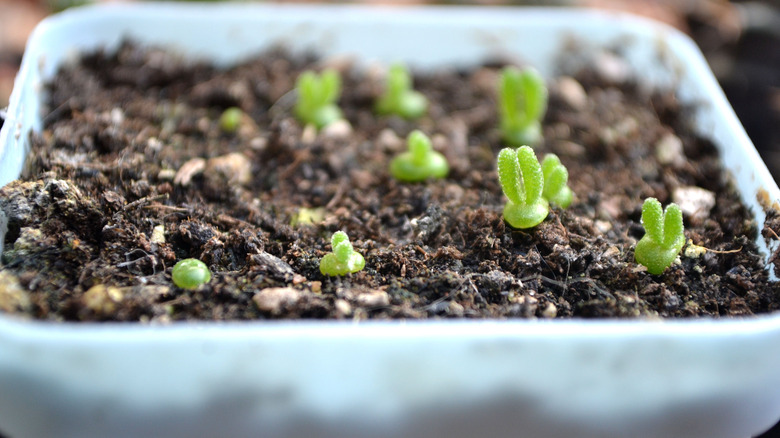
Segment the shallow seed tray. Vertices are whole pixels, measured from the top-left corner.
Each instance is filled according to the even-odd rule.
[[[0,429],[12,437],[198,436],[331,437],[515,437],[749,437],[771,426],[780,414],[780,315],[722,320],[636,320],[368,322],[305,322],[179,323],[170,325],[50,323],[22,320],[0,314]],[[766,218],[759,200],[780,200],[780,193],[733,113],[698,49],[687,37],[664,25],[626,15],[574,10],[475,8],[387,8],[257,5],[130,4],[75,9],[43,21],[30,39],[0,138],[0,186],[19,176],[32,131],[41,130],[42,84],[76,54],[102,47],[117,47],[124,38],[164,46],[226,66],[279,42],[295,50],[311,47],[324,56],[348,54],[367,62],[404,60],[417,68],[474,65],[494,55],[514,54],[549,76],[564,45],[573,38],[588,51],[625,44],[627,58],[643,83],[678,88],[680,100],[695,104],[698,133],[714,141],[760,227]]]

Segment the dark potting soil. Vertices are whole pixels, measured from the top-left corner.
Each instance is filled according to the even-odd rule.
[[[355,68],[345,59],[321,61],[312,56],[291,56],[278,49],[226,70],[203,63],[185,61],[167,52],[124,44],[116,53],[93,53],[61,71],[50,85],[44,133],[35,135],[24,178],[0,189],[0,205],[9,218],[0,274],[0,309],[41,319],[146,321],[293,318],[377,319],[559,317],[674,317],[751,315],[780,309],[779,284],[771,282],[754,242],[759,230],[723,171],[714,146],[691,131],[686,109],[671,92],[652,91],[635,81],[617,55],[601,53],[593,67],[573,69],[549,82],[550,100],[544,123],[544,144],[535,148],[539,158],[554,151],[568,169],[575,200],[568,209],[553,208],[545,222],[530,230],[514,230],[502,220],[504,197],[496,179],[495,156],[503,146],[498,134],[495,89],[502,61],[465,71],[438,71],[415,74],[414,84],[431,102],[428,116],[416,121],[376,116],[371,108],[383,88],[382,67]],[[651,195],[665,204],[676,200],[684,210],[687,244],[677,262],[660,275],[652,275],[634,261],[633,247],[644,232],[640,223],[641,203]],[[327,65],[341,69],[344,89],[339,103],[349,123],[332,126],[318,133],[292,117],[294,80],[302,70]],[[452,167],[448,178],[413,185],[396,181],[387,173],[390,159],[407,148],[403,139],[414,129],[422,129]],[[330,235],[343,229],[367,262],[364,271],[344,277],[325,277],[319,271],[319,259],[330,250]],[[179,260],[191,257],[204,261],[212,270],[213,280],[195,291],[181,290],[171,282],[171,267]],[[237,105],[247,114],[236,133],[224,133],[218,123],[223,109]],[[776,217],[762,232],[764,239],[776,240],[780,222]]]

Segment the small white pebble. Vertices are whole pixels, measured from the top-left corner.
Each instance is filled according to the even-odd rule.
[[[15,275],[7,271],[0,271],[0,310],[7,312],[13,312],[19,310],[27,311],[30,308],[31,302],[28,291],[23,288]]]
[[[441,151],[446,150],[448,146],[449,142],[448,138],[442,134],[437,133],[431,136],[431,143],[434,150]]]
[[[618,195],[614,195],[600,201],[597,212],[603,220],[616,219],[622,214],[623,209],[623,205],[625,205],[625,201],[624,197]]]
[[[120,108],[113,108],[110,113],[110,117],[112,124],[117,125],[121,125],[124,120],[124,113],[122,109]]]
[[[349,316],[352,312],[352,306],[345,300],[341,299],[337,299],[334,304],[335,309],[338,314],[342,316]]]
[[[256,151],[260,151],[264,150],[267,146],[268,140],[264,137],[255,137],[250,140],[249,144],[250,148]]]
[[[154,227],[152,233],[150,241],[154,244],[160,245],[165,243],[165,226],[161,224]]]
[[[555,318],[557,315],[557,310],[556,306],[552,303],[547,303],[547,304],[541,313],[541,316],[547,318]]]
[[[182,165],[178,170],[174,178],[174,183],[183,186],[188,186],[194,176],[202,172],[206,166],[206,160],[200,157],[196,157],[189,160]]]
[[[579,158],[584,157],[587,151],[583,145],[574,142],[563,140],[554,142],[551,146],[553,150],[557,155],[575,158]]]
[[[378,149],[385,151],[397,151],[402,149],[403,141],[392,129],[386,128],[381,131],[377,137],[376,142]]]
[[[677,167],[682,166],[686,161],[683,149],[683,144],[680,138],[670,133],[666,133],[655,145],[655,154],[658,162],[664,165],[673,165]]]
[[[334,55],[336,56],[331,56],[321,62],[320,69],[332,69],[336,70],[343,75],[351,69],[355,62],[354,57],[349,55]]]
[[[43,244],[43,233],[40,229],[31,227],[22,227],[18,236],[13,245],[14,250],[33,250]]]
[[[366,307],[383,307],[389,305],[389,296],[386,292],[378,290],[371,290],[363,293],[357,296],[356,301],[359,305]]]
[[[675,188],[672,193],[672,199],[680,208],[683,214],[693,222],[698,223],[702,221],[708,217],[712,208],[715,206],[715,194],[708,190],[694,186],[685,186]]]
[[[578,110],[584,109],[587,105],[587,95],[581,84],[572,77],[565,76],[558,79],[557,83],[559,92],[562,99],[572,108]]]
[[[230,184],[237,184],[244,185],[249,183],[252,179],[251,164],[248,158],[240,152],[234,152],[224,155],[208,159],[204,172],[204,176],[208,178],[217,178],[226,180]]]
[[[317,133],[317,129],[315,125],[311,124],[307,124],[304,128],[301,134],[301,142],[304,144],[313,144],[316,139]]]
[[[618,257],[620,254],[620,250],[615,246],[611,246],[608,248],[602,253],[601,258],[604,259],[608,259]]]
[[[611,222],[603,220],[598,219],[594,221],[594,224],[597,230],[598,230],[603,234],[609,232],[613,227]]]
[[[322,135],[327,138],[338,139],[346,139],[351,135],[353,131],[352,127],[348,121],[344,119],[340,119],[324,127],[322,131]]]
[[[208,132],[211,124],[211,120],[207,117],[201,117],[197,122],[196,124],[197,128],[201,133],[205,133]]]
[[[154,137],[150,137],[147,141],[147,147],[153,152],[157,153],[163,150],[164,144],[158,138]]]
[[[453,201],[459,201],[464,197],[465,191],[460,184],[453,183],[445,185],[444,194],[445,199]]]
[[[618,135],[623,138],[631,137],[639,132],[639,123],[635,118],[631,116],[627,116],[618,122],[614,127],[615,130]]]
[[[616,83],[622,83],[628,80],[631,73],[631,70],[625,60],[614,54],[609,52],[602,52],[595,58],[594,62],[597,72],[600,76],[608,81]]]
[[[354,169],[350,171],[350,177],[356,187],[362,190],[366,190],[374,183],[375,179],[375,174],[367,170],[361,169]]]
[[[111,286],[107,286],[99,284],[92,287],[83,294],[82,299],[82,303],[88,308],[98,314],[103,315],[108,315],[112,313],[116,310],[118,304],[122,301],[124,297],[122,292],[119,288]]]
[[[387,72],[388,68],[385,64],[377,61],[374,61],[365,66],[363,72],[367,81],[372,82],[384,82],[387,76]]]
[[[163,296],[167,295],[169,293],[171,288],[169,286],[161,285],[145,285],[137,288],[136,292],[138,295],[147,299],[152,299],[156,300]]]
[[[256,306],[259,310],[269,312],[273,314],[277,314],[281,313],[284,307],[297,303],[301,298],[301,292],[293,288],[287,287],[283,288],[268,288],[261,290],[254,295],[252,299]]]
[[[460,317],[464,315],[465,311],[464,307],[460,304],[455,301],[450,301],[447,307],[447,312],[448,314],[453,316]]]
[[[160,170],[157,176],[158,179],[164,181],[170,181],[174,179],[176,175],[176,171],[172,169],[164,169]]]

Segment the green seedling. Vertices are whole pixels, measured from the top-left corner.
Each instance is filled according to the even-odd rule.
[[[561,163],[559,158],[554,154],[547,154],[541,164],[544,180],[543,197],[551,203],[566,209],[571,203],[573,199],[573,193],[567,185],[568,179],[568,170]]]
[[[549,209],[548,201],[542,195],[545,182],[541,166],[533,150],[527,146],[523,146],[517,149],[505,148],[499,152],[497,163],[499,181],[503,191],[508,199],[503,211],[504,218],[512,227],[520,229],[532,228],[540,223],[547,217]]]
[[[385,92],[379,98],[375,107],[376,112],[381,115],[390,115],[395,114],[407,119],[415,119],[420,117],[425,114],[428,106],[428,101],[422,94],[412,89],[412,80],[408,71],[402,64],[395,64],[389,70]]]
[[[685,242],[682,213],[679,207],[673,203],[669,204],[664,212],[659,201],[654,198],[647,198],[643,203],[641,221],[645,229],[646,233],[636,245],[635,254],[636,261],[646,267],[651,274],[658,275],[673,263]]]
[[[312,124],[319,129],[343,118],[341,110],[336,104],[341,92],[341,80],[337,71],[329,69],[318,75],[312,71],[305,71],[298,78],[296,83],[297,101],[294,110],[296,117],[305,124]]]
[[[391,161],[390,168],[390,172],[396,179],[406,182],[417,182],[424,181],[429,178],[442,178],[446,177],[449,171],[449,167],[445,157],[441,153],[434,151],[430,140],[425,134],[418,130],[413,130],[407,138],[408,151],[400,154]]]
[[[219,119],[219,125],[221,130],[226,133],[231,134],[235,133],[238,129],[244,116],[243,112],[240,108],[234,107],[230,107],[223,111]]]
[[[355,251],[352,246],[346,233],[342,231],[337,231],[331,238],[332,252],[325,255],[320,262],[320,270],[323,275],[332,276],[343,276],[352,273],[360,272],[365,266],[365,260],[363,256]]]
[[[180,261],[173,266],[172,273],[172,278],[175,285],[180,288],[184,289],[193,290],[210,281],[211,274],[207,266],[201,261],[193,258],[189,258]]]
[[[541,121],[546,110],[548,94],[543,78],[535,70],[528,68],[521,71],[514,67],[505,67],[501,73],[499,89],[499,97],[500,127],[503,139],[508,145],[516,147],[523,145],[535,145],[541,142]]]

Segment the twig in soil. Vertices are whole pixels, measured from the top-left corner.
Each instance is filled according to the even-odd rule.
[[[292,162],[285,169],[281,171],[278,177],[279,181],[290,179],[293,173],[298,167],[302,163],[307,159],[311,157],[311,154],[307,148],[303,150],[299,150],[295,152],[295,156]]]
[[[439,304],[445,301],[451,297],[447,295],[441,297],[422,307],[422,310],[426,311],[437,308]]]
[[[253,227],[253,225],[246,221],[224,214],[220,214],[215,218],[217,222],[218,221],[233,227],[240,225],[244,227]]]
[[[72,99],[68,99],[53,109],[47,114],[42,118],[42,126],[48,126],[55,120],[61,115],[59,114],[67,110],[73,111],[71,103]]]
[[[122,209],[124,211],[134,208],[138,207],[138,206],[162,199],[168,199],[169,195],[167,194],[163,194],[159,195],[151,196],[144,197],[132,202],[125,205]]]
[[[86,169],[103,172],[108,172],[117,169],[117,163],[84,162],[72,163],[56,160],[52,160],[47,163],[51,166],[57,166],[61,167],[65,169]]]
[[[177,296],[169,300],[157,303],[161,306],[171,306],[181,304],[189,300],[188,296],[184,294]]]
[[[153,205],[149,205],[142,207],[143,209],[156,210],[168,210],[174,212],[180,212],[185,213],[190,211],[190,209],[182,207],[172,206],[160,204]]]
[[[741,252],[743,248],[741,247],[737,249],[731,250],[717,250],[711,249],[704,247],[705,251],[712,252],[718,254],[728,254],[737,253]]]
[[[136,275],[145,276],[143,272],[139,270],[137,273],[132,271],[130,267],[136,264],[145,259],[150,259],[153,271],[150,276],[153,276],[159,273],[157,266],[159,263],[163,265],[163,272],[165,268],[164,262],[159,259],[154,255],[148,253],[142,249],[138,248],[125,253],[126,262],[124,262],[117,264],[118,268],[128,267],[128,271]],[[130,257],[134,254],[139,252],[144,255],[130,261]]]
[[[570,286],[581,283],[585,283],[603,296],[612,297],[613,295],[605,289],[597,285],[596,281],[590,278],[575,279],[570,281],[561,281],[541,275],[537,275],[533,276],[529,276],[518,279],[522,282],[533,280],[539,280],[549,285],[556,286],[562,289],[562,293],[561,297],[563,297]]]
[[[540,257],[541,262],[548,268],[548,270],[554,274],[554,270],[553,269],[547,262],[544,257]],[[538,252],[537,253],[541,254],[541,253],[538,248],[538,245],[534,245],[534,249]]]
[[[297,90],[294,89],[289,91],[283,95],[269,108],[268,112],[270,116],[274,118],[278,116],[282,116],[290,112],[294,105],[297,99]]]
[[[429,255],[423,248],[418,245],[414,245],[415,249],[419,251],[424,258],[425,261],[428,261],[429,257]]]
[[[336,192],[329,202],[325,205],[325,209],[328,210],[332,209],[342,198],[348,183],[346,179],[342,179],[338,187]]]

